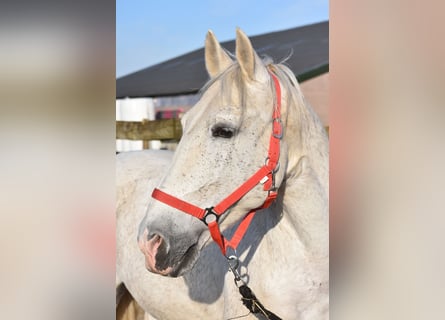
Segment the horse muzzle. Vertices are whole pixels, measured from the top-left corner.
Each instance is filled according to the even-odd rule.
[[[139,247],[145,258],[145,265],[147,270],[149,271],[163,276],[176,277],[180,276],[192,268],[198,257],[197,243],[191,243],[187,241],[176,241],[172,242],[169,238],[164,236],[159,233],[149,233],[147,229],[146,229],[138,240]]]
[[[145,257],[145,265],[147,269],[151,272],[166,276],[172,271],[172,267],[161,267],[156,265],[156,256],[158,255],[158,251],[166,251],[166,246],[165,241],[159,234],[155,234],[148,240],[148,231],[146,230],[143,235],[143,236],[138,242],[139,247]]]

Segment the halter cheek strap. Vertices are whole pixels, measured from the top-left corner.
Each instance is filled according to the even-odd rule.
[[[160,190],[156,188],[153,190],[152,197],[157,200],[174,208],[197,218],[204,222],[208,227],[212,238],[220,248],[225,257],[228,246],[235,250],[246,232],[257,210],[269,207],[272,202],[277,198],[277,190],[275,184],[275,174],[279,169],[280,144],[283,134],[283,129],[281,119],[281,90],[278,78],[271,72],[269,72],[273,80],[276,94],[276,101],[273,112],[273,121],[272,132],[270,137],[268,155],[264,165],[246,181],[228,196],[215,206],[209,208],[203,209]],[[221,216],[231,207],[243,197],[259,183],[263,184],[263,190],[267,191],[268,195],[264,203],[260,207],[252,209],[244,216],[230,241],[221,234],[218,221]]]

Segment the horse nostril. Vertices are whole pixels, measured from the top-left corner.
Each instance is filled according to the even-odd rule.
[[[152,233],[148,234],[147,232],[147,238],[146,240],[148,241],[152,239],[157,236],[160,237],[159,235],[155,233]]]
[[[160,245],[162,243],[163,239],[160,235],[156,234],[151,234],[153,235],[149,235],[148,239],[146,240],[148,240],[154,243],[154,244],[158,244]]]
[[[166,253],[167,252],[169,251],[169,246],[168,241],[165,240],[165,237],[164,237],[158,233],[151,233],[147,235],[147,240],[151,245],[152,246],[157,248],[164,247]]]

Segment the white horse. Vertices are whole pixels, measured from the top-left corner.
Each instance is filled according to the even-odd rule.
[[[270,207],[259,210],[235,252],[239,258],[244,279],[264,307],[283,319],[326,319],[328,315],[328,144],[326,132],[317,116],[304,100],[295,77],[286,66],[260,60],[243,31],[237,30],[236,53],[233,58],[223,50],[211,31],[207,35],[205,49],[205,63],[212,80],[204,88],[200,101],[182,118],[183,136],[168,168],[158,164],[146,177],[145,185],[132,187],[137,195],[118,212],[118,238],[117,267],[118,277],[147,312],[158,319],[248,319],[267,318],[249,312],[243,304],[233,274],[219,248],[212,239],[206,225],[198,219],[177,209],[170,204],[149,197],[150,192],[156,186],[165,193],[201,208],[208,208],[217,204],[249,178],[266,163],[271,142],[272,127],[282,122],[279,163],[269,177],[277,189],[278,197]],[[269,193],[264,190],[265,178],[226,210],[218,221],[224,235],[231,235],[239,221],[251,210],[262,206]],[[279,89],[281,92],[281,120],[272,119]],[[137,221],[143,214],[144,209],[147,213],[137,229]],[[154,178],[162,169],[166,170],[161,179]],[[275,86],[272,74],[279,80],[279,87]],[[154,179],[148,184],[147,177]],[[151,159],[144,166],[150,166]]]

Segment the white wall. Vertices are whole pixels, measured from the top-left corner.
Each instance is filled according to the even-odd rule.
[[[116,100],[116,121],[142,121],[143,119],[154,120],[155,118],[155,114],[153,102],[153,98],[133,98],[131,99],[128,98],[124,99],[120,99]],[[116,142],[116,150],[120,152],[138,150],[142,150],[143,144],[141,140],[137,141],[131,140],[127,140],[118,139]],[[161,142],[155,141],[150,141],[150,148],[154,149],[159,148]]]

